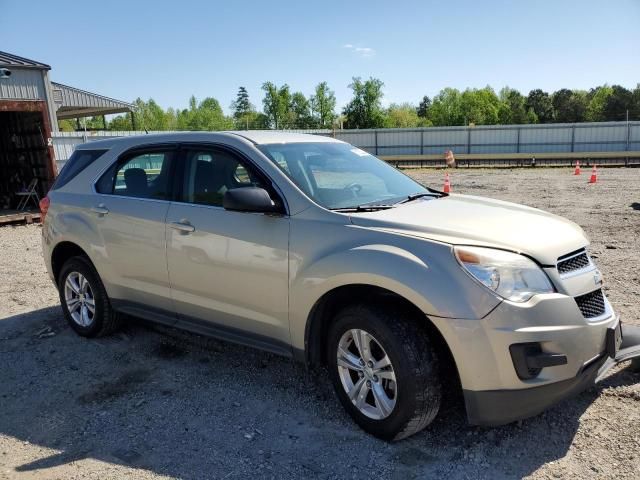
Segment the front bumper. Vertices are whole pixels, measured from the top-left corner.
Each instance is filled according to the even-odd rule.
[[[468,419],[470,424],[487,426],[497,426],[533,416],[562,400],[580,392],[600,381],[611,368],[621,362],[640,357],[640,327],[627,325],[622,325],[623,338],[621,346],[614,359],[603,355],[585,366],[575,377],[557,382],[530,388],[511,390],[488,390],[482,391],[464,390],[464,395]]]
[[[455,360],[463,389],[473,391],[484,391],[529,389],[574,378],[588,365],[597,360],[606,349],[606,330],[616,322],[616,316],[607,299],[605,313],[599,318],[585,319],[572,296],[556,293],[535,296],[526,303],[502,302],[483,319],[457,319],[429,316],[444,338]],[[510,350],[512,344],[537,343],[544,353],[565,355],[568,360],[564,364],[543,369],[534,379],[524,380],[518,376]]]

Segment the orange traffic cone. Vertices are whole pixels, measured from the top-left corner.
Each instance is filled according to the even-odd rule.
[[[443,190],[444,193],[450,193],[451,191],[451,185],[448,172],[446,173],[445,174],[445,178]]]
[[[575,169],[574,171],[574,175],[580,175],[581,173],[580,165],[579,161],[576,161]]]
[[[594,163],[592,170],[592,171],[589,182],[591,184],[593,184],[597,182],[597,173],[596,166]]]

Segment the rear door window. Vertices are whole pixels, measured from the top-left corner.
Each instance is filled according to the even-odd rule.
[[[67,161],[56,179],[52,187],[52,190],[59,189],[68,183],[87,167],[104,154],[108,150],[90,150],[80,149],[74,151],[71,156]]]
[[[147,152],[141,152],[125,157],[106,172],[96,185],[96,190],[100,193],[139,198],[166,200],[170,199],[170,166],[176,150],[155,150]]]

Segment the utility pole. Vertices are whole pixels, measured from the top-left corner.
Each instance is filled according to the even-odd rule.
[[[626,151],[629,151],[630,147],[630,130],[629,115],[629,111],[627,108],[626,113],[627,132],[626,143]],[[628,168],[629,162],[629,158],[628,155],[625,159],[625,166],[627,166]]]

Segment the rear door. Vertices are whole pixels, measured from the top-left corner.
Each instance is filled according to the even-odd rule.
[[[189,323],[188,328],[214,330],[218,336],[282,353],[289,352],[288,299],[288,252],[289,216],[227,211],[221,206],[225,191],[244,186],[260,186],[269,190],[271,185],[247,160],[224,148],[182,146],[184,169],[180,196],[171,204],[167,218],[167,259],[173,299],[180,321]]]
[[[148,313],[175,319],[169,285],[165,246],[165,223],[170,201],[173,168],[178,149],[174,146],[153,146],[129,152],[119,158],[100,179],[96,185],[97,194],[90,209],[103,239],[107,264],[103,266],[109,270],[107,277],[111,286],[111,297],[120,308],[131,313],[149,317]]]

